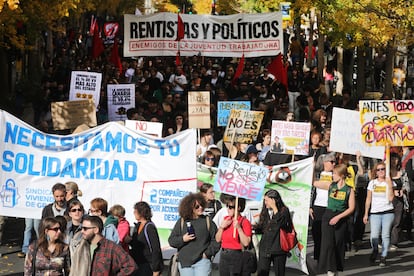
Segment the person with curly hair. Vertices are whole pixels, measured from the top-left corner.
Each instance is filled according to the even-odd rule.
[[[69,248],[67,244],[65,244],[63,240],[62,227],[58,219],[51,217],[47,217],[42,219],[39,231],[39,239],[31,244],[25,260],[24,267],[25,272],[24,275],[69,275],[70,265],[70,259]]]
[[[171,247],[177,248],[178,252],[178,267],[181,276],[207,276],[211,274],[211,260],[220,249],[220,245],[216,242],[215,238],[217,231],[217,226],[212,222],[210,218],[203,215],[204,209],[207,203],[204,197],[199,193],[190,193],[182,199],[179,205],[179,214],[181,218],[177,221],[169,237],[168,241]]]

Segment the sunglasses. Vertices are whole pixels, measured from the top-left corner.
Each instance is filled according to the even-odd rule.
[[[90,229],[97,228],[95,226],[87,227],[83,226],[80,228],[84,231],[86,231]]]
[[[385,168],[377,168],[376,171],[385,171]]]
[[[211,157],[206,157],[205,160],[208,161],[215,161],[215,158],[214,157],[210,158]]]
[[[83,212],[83,209],[77,208],[73,208],[75,209],[72,209],[69,211],[73,213],[74,212]]]
[[[197,209],[202,208],[202,206],[200,205],[195,205],[194,209],[199,210]]]
[[[227,208],[230,209],[235,209],[235,206],[233,205],[227,205]]]
[[[52,228],[48,228],[48,230],[51,230],[56,232],[61,231],[61,228],[59,227],[56,227]]]

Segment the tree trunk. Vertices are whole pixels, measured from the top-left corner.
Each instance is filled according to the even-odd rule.
[[[357,96],[359,99],[363,98],[366,89],[365,66],[365,51],[363,47],[358,47],[357,50],[357,75],[356,90]]]
[[[338,95],[342,95],[343,85],[343,63],[343,48],[340,46],[338,46],[337,49],[337,72],[338,80],[336,86],[336,94]]]
[[[386,48],[386,52],[385,71],[386,75],[385,82],[385,89],[384,94],[387,98],[392,99],[393,97],[393,83],[392,83],[394,64],[394,59],[396,51],[396,48],[389,44]]]

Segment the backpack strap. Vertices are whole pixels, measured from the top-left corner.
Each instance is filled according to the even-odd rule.
[[[208,233],[210,230],[210,222],[211,224],[209,216],[206,216],[206,222]]]
[[[149,238],[147,231],[147,228],[149,224],[156,225],[153,222],[149,221],[149,223],[148,221],[144,227],[144,234],[148,245],[151,253],[152,253],[152,248]]]

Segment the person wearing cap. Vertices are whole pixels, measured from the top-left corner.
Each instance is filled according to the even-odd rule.
[[[310,217],[312,220],[312,235],[314,242],[314,260],[319,260],[320,252],[321,248],[322,232],[322,217],[326,209],[328,202],[328,191],[329,187],[332,182],[333,172],[334,167],[336,163],[336,158],[334,152],[329,154],[325,154],[320,156],[315,164],[315,168],[316,172],[320,169],[319,167],[323,167],[322,171],[318,174],[316,173],[316,179],[314,180],[312,189],[311,206],[309,211]]]

